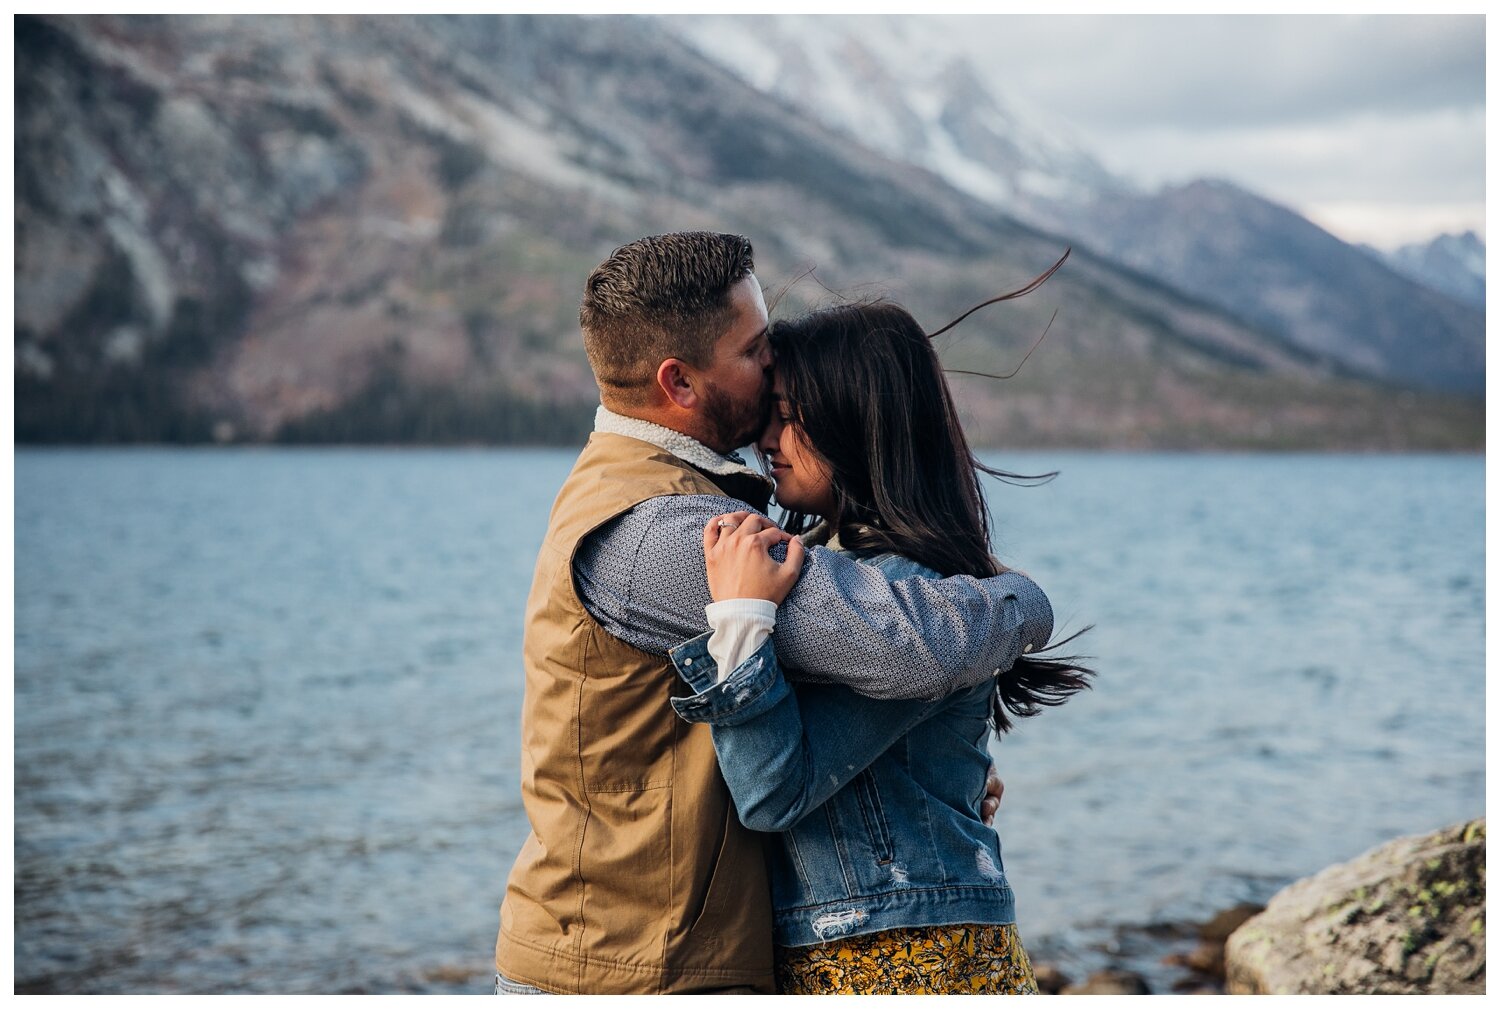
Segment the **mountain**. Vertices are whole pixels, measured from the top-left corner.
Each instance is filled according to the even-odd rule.
[[[1426,243],[1410,243],[1390,252],[1365,248],[1396,271],[1432,289],[1448,295],[1466,304],[1482,309],[1485,305],[1485,243],[1472,230],[1461,234],[1443,234]]]
[[[924,167],[957,188],[1021,218],[1044,226],[1056,223],[1052,203],[1079,204],[1109,193],[1136,193],[1136,187],[1110,172],[1062,127],[1004,94],[968,58],[957,54],[945,29],[913,15],[669,15],[659,19],[670,29],[759,89],[778,97],[887,156]]]
[[[1484,317],[1472,303],[1472,274],[1462,271],[1461,292],[1432,283],[1432,274],[1454,276],[1452,260],[1436,259],[1427,274],[1410,265],[1416,255],[1373,266],[1365,250],[1341,241],[1294,212],[1230,184],[1207,179],[1150,193],[1111,173],[1058,125],[1003,94],[995,82],[1004,68],[982,67],[955,53],[946,27],[915,17],[745,16],[669,17],[663,21],[706,54],[833,128],[886,154],[924,166],[956,187],[1032,225],[1088,245],[1094,251],[1241,317],[1305,350],[1391,384],[1478,396],[1484,389]]]
[[[643,234],[700,227],[740,232],[755,241],[759,274],[784,314],[844,294],[891,293],[933,329],[976,302],[1025,282],[1058,258],[1066,244],[919,166],[883,155],[756,89],[648,19],[512,16],[29,16],[16,18],[16,435],[18,441],[399,441],[578,442],[598,400],[576,329],[581,280],[612,248]],[[1039,293],[980,314],[939,342],[950,368],[1002,372],[1016,365],[1058,309],[1057,323],[1016,380],[954,379],[974,441],[991,445],[1469,447],[1482,443],[1482,406],[1361,381],[1346,366],[1082,247]]]
[[[1147,196],[1099,200],[1075,214],[1073,230],[1083,241],[1152,276],[1167,278],[1178,288],[1218,304],[1302,347],[1398,384],[1479,395],[1485,388],[1484,313],[1400,275],[1292,211],[1227,182],[1202,180]]]

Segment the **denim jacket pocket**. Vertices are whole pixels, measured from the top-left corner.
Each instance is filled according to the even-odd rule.
[[[893,861],[895,856],[889,823],[880,799],[877,777],[867,768],[857,776],[854,783],[856,799],[871,848],[875,855],[877,865],[886,865]]]

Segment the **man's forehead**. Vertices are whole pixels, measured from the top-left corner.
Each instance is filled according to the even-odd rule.
[[[736,283],[733,289],[733,296],[746,298],[750,299],[754,307],[763,317],[766,313],[764,299],[762,290],[755,274],[751,273]]]
[[[758,339],[766,333],[769,325],[768,317],[763,303],[757,295],[754,301],[748,301],[741,288],[736,291],[731,303],[735,308],[735,320],[731,332],[740,335],[746,340]]]

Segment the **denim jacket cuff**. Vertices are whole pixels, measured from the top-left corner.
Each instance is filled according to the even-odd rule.
[[[680,677],[697,692],[691,696],[671,698],[671,704],[680,717],[689,722],[701,722],[716,725],[734,725],[758,716],[779,702],[790,693],[790,687],[781,674],[771,638],[767,638],[756,651],[739,665],[721,682],[717,682],[717,666],[706,647],[711,633],[706,633],[672,648],[669,655]]]

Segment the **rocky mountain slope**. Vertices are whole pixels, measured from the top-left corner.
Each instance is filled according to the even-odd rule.
[[[1464,303],[1482,309],[1485,305],[1485,243],[1472,230],[1460,234],[1443,234],[1429,242],[1409,243],[1389,252],[1365,248],[1396,271],[1428,287],[1446,294]]]
[[[922,168],[878,155],[755,89],[650,21],[631,18],[485,17],[18,17],[16,24],[16,431],[20,442],[113,440],[576,441],[598,400],[577,337],[576,304],[583,277],[611,248],[642,234],[699,227],[742,232],[756,241],[760,278],[771,291],[817,267],[783,294],[782,313],[841,294],[891,293],[934,328],[974,302],[1024,282],[1058,257],[1068,240],[1032,228]],[[1040,293],[977,316],[940,345],[951,368],[1009,371],[1059,310],[1053,331],[1016,380],[958,382],[975,441],[1007,445],[1471,447],[1481,442],[1482,406],[1358,381],[1347,366],[1082,248]]]
[[[1148,196],[1099,200],[1075,215],[1072,232],[1124,263],[1214,303],[1301,346],[1397,384],[1481,395],[1485,386],[1484,313],[1395,272],[1291,211],[1224,181],[1199,181]]]
[[[1232,313],[1305,349],[1397,385],[1478,395],[1484,388],[1484,320],[1460,279],[1461,292],[1432,282],[1433,276],[1454,276],[1453,262],[1438,262],[1425,274],[1413,274],[1414,253],[1372,265],[1364,249],[1339,240],[1294,212],[1227,183],[1203,181],[1152,193],[1110,172],[1059,125],[1020,105],[997,85],[1005,69],[979,66],[955,52],[946,27],[915,16],[868,18],[782,14],[665,18],[666,25],[748,80],[886,155],[920,164],[972,195],[1034,225],[1084,243],[1097,252]]]
[[[661,17],[661,23],[762,91],[773,94],[872,149],[930,170],[957,188],[1025,220],[1053,224],[1052,204],[1084,204],[1106,193],[1138,191],[1131,183],[1111,173],[1059,124],[1017,103],[1015,96],[1003,94],[972,61],[957,53],[945,27],[911,15],[778,14],[774,15],[685,15]]]

